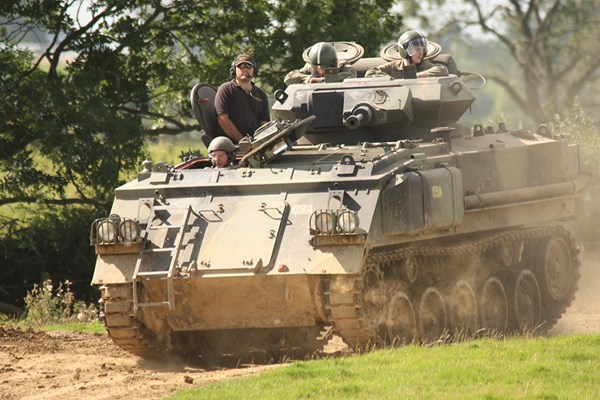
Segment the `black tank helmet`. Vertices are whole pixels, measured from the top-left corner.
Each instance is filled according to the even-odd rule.
[[[416,48],[419,47],[423,49],[423,57],[427,56],[428,45],[428,41],[426,37],[422,32],[415,30],[410,30],[403,33],[400,37],[397,44],[399,54],[405,59],[409,59],[414,53]]]
[[[313,45],[310,49],[308,55],[309,63],[313,66],[338,67],[338,62],[337,53],[333,45],[329,43],[324,42],[320,42]]]

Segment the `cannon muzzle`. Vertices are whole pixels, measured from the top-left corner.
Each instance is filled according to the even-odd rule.
[[[343,125],[350,129],[355,129],[360,126],[368,124],[372,118],[372,112],[371,108],[365,105],[361,105],[354,109],[351,115],[346,118]]]

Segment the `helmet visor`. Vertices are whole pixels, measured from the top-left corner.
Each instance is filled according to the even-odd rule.
[[[420,37],[409,41],[407,46],[406,49],[408,56],[412,56],[416,54],[421,54],[424,56],[426,55],[427,51],[428,42],[426,38],[422,37]]]

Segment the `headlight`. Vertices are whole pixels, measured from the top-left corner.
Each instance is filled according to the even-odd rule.
[[[117,233],[117,226],[111,219],[105,219],[98,223],[97,228],[97,236],[101,244],[102,243],[116,243]]]
[[[337,221],[338,231],[341,233],[355,233],[359,224],[358,217],[356,213],[350,210],[344,210],[338,214]]]
[[[334,213],[330,210],[324,210],[316,213],[315,218],[315,226],[318,232],[319,233],[330,234],[334,232],[335,226],[335,221],[336,219]]]
[[[139,224],[135,221],[130,219],[124,219],[119,226],[119,232],[124,242],[129,243],[137,242],[140,235],[140,228]]]

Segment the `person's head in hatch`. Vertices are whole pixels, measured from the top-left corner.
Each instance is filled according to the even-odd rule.
[[[332,44],[324,42],[319,42],[311,47],[308,54],[308,58],[312,69],[312,76],[316,78],[323,78],[325,75],[325,68],[329,67],[332,68],[338,68],[338,63],[337,52]]]
[[[409,60],[412,64],[419,65],[427,54],[428,48],[428,41],[424,34],[416,30],[410,30],[403,33],[400,37],[397,44],[398,48],[398,51],[403,58]]]
[[[232,163],[235,158],[235,146],[229,138],[224,136],[220,136],[212,140],[208,148],[208,152],[209,158],[214,168],[223,168],[228,167]]]

